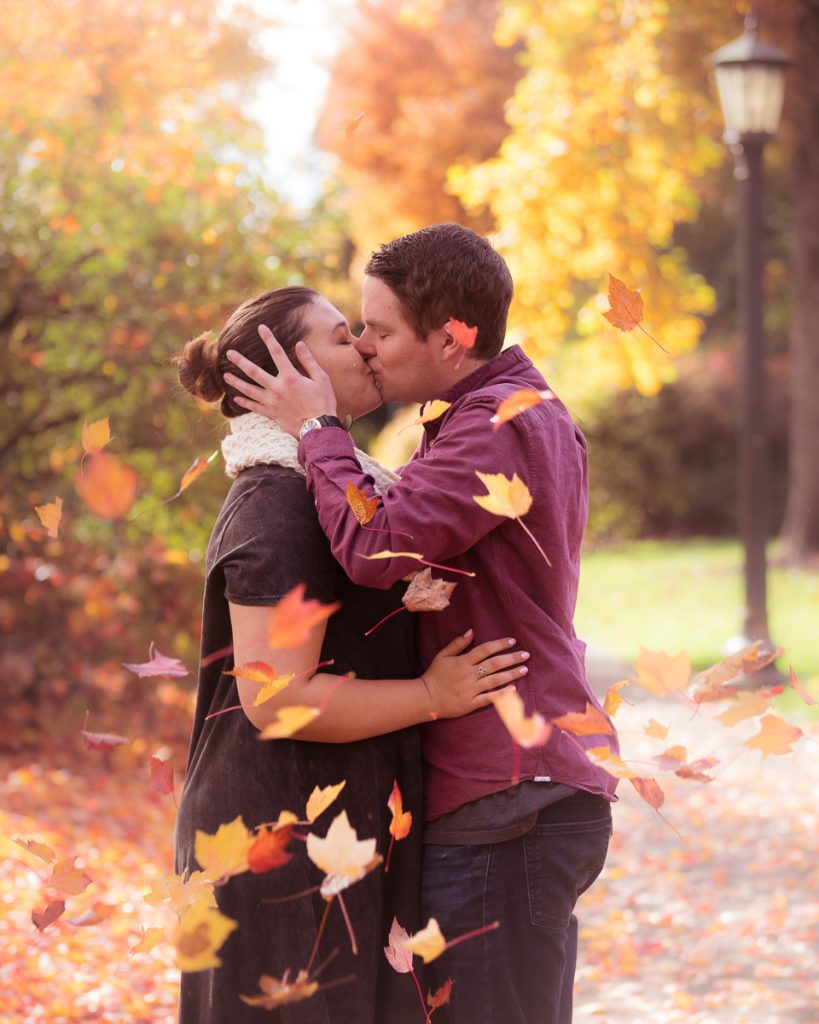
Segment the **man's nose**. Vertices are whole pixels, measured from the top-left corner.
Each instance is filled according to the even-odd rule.
[[[368,332],[365,328],[360,337],[354,339],[354,344],[359,354],[366,360],[375,355],[375,347],[368,338]]]

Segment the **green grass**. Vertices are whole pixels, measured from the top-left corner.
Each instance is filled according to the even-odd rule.
[[[721,659],[723,644],[741,630],[743,618],[742,553],[737,542],[695,539],[676,542],[642,541],[584,553],[576,625],[579,637],[605,647],[628,662],[636,658],[641,647],[673,653],[685,649],[697,671]],[[819,691],[819,570],[780,568],[772,564],[768,577],[768,607],[771,638],[786,650],[778,665],[785,671],[790,664],[815,697]],[[788,708],[805,708],[800,699],[793,693],[781,698]]]

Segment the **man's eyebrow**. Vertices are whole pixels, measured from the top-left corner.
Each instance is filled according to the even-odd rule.
[[[375,328],[384,328],[389,326],[382,321],[371,319],[365,319],[364,322],[365,326]]]

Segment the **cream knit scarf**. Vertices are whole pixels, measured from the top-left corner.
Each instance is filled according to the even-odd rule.
[[[306,475],[298,460],[298,440],[281,429],[274,421],[255,413],[247,413],[230,419],[228,432],[221,445],[227,475],[233,478],[242,470],[254,465],[271,464],[292,468],[302,476]],[[355,455],[364,472],[373,478],[376,493],[385,494],[390,485],[398,479],[397,475],[360,450],[356,448]]]

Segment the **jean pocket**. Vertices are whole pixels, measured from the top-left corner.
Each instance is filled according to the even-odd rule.
[[[591,821],[538,824],[523,837],[525,866],[531,924],[538,926],[563,930],[568,927],[569,919],[579,896],[594,883],[604,866],[612,829],[611,815]]]

